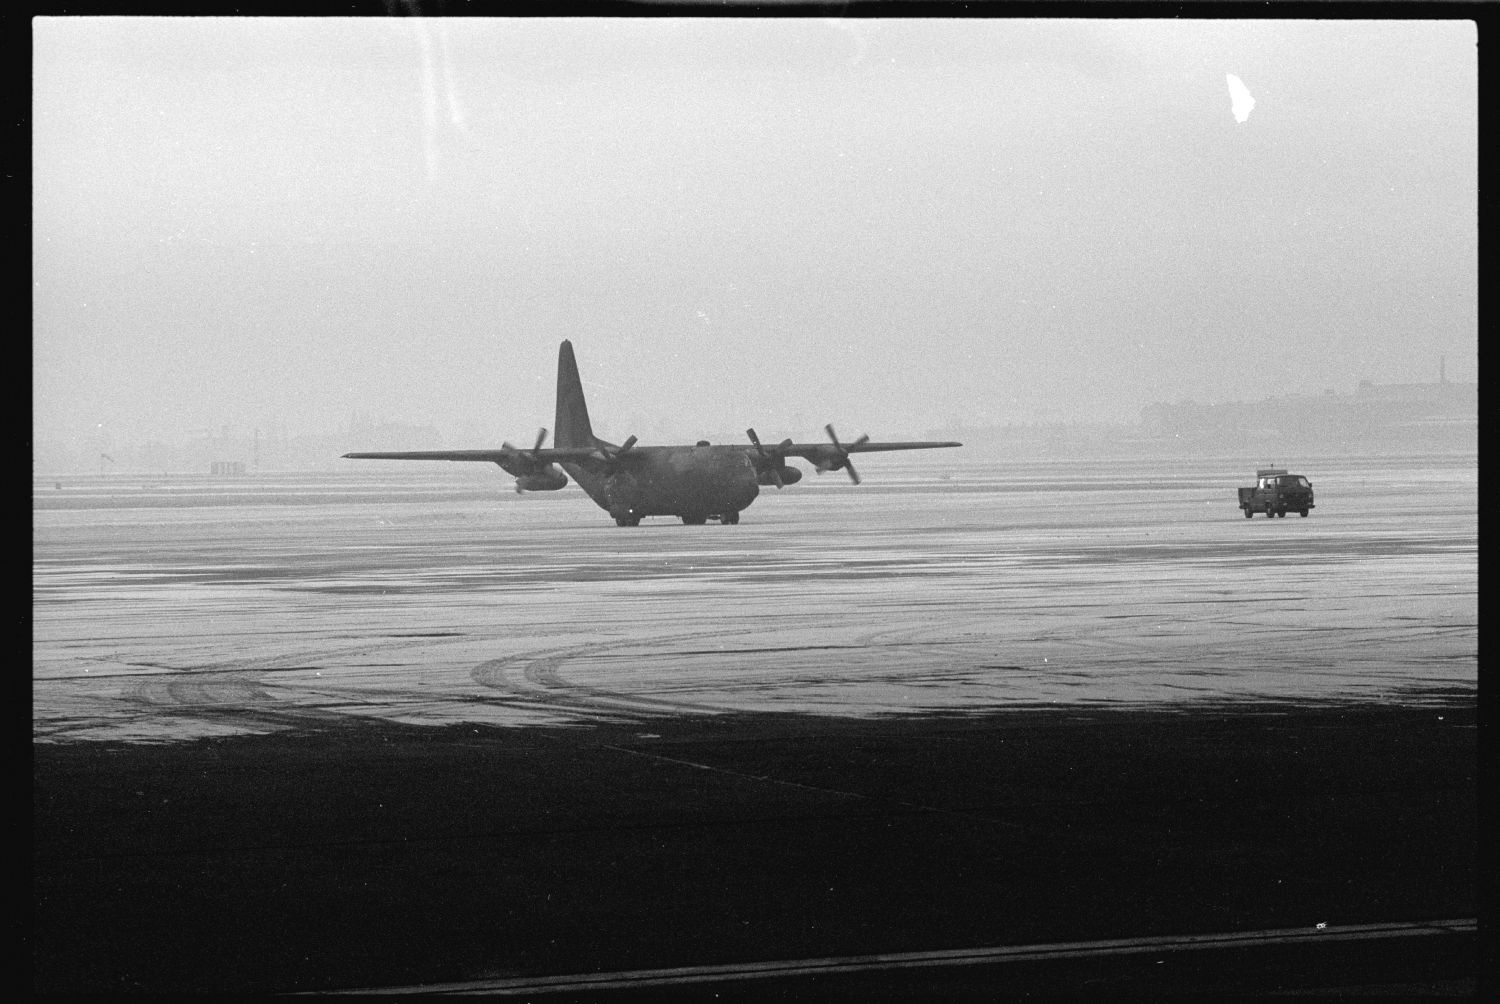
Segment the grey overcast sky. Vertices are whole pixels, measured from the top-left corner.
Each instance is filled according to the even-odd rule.
[[[337,433],[353,414],[440,427],[449,446],[486,446],[551,425],[557,342],[573,339],[598,432],[662,443],[747,426],[809,434],[830,420],[845,436],[920,432],[957,422],[1134,420],[1150,401],[1229,401],[1414,380],[1477,380],[1477,28],[1469,21],[112,18],[34,19],[33,383],[35,436],[184,437],[207,427]],[[1244,81],[1256,104],[1243,124],[1232,115],[1227,73]]]

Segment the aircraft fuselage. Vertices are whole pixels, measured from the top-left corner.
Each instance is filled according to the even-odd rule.
[[[602,474],[579,463],[564,462],[562,466],[595,502],[623,524],[632,524],[647,516],[678,516],[688,522],[701,522],[713,518],[736,523],[739,512],[751,504],[759,493],[756,469],[749,455],[737,446],[635,447],[617,458],[611,471]]]

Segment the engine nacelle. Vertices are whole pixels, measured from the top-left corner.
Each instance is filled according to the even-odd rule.
[[[548,467],[538,472],[517,477],[515,487],[518,492],[541,491],[553,491],[563,489],[569,482],[568,477],[554,465],[548,465]]]
[[[783,485],[793,484],[801,480],[802,473],[799,469],[789,466],[784,466],[775,470],[779,475]],[[762,485],[774,485],[776,481],[771,470],[763,470],[757,473],[757,484]]]

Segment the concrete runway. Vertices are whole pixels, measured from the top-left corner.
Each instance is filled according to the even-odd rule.
[[[871,461],[866,484],[854,488],[839,474],[761,496],[736,527],[689,527],[659,519],[624,533],[577,491],[515,497],[500,471],[460,464],[353,464],[349,476],[218,481],[91,480],[35,490],[33,719],[37,739],[167,739],[277,729],[357,715],[410,723],[561,724],[633,715],[781,711],[860,716],[1066,704],[1129,706],[1256,700],[1408,700],[1433,687],[1473,688],[1477,679],[1477,462],[1465,460],[1306,461],[1320,503],[1308,518],[1243,520],[1233,490],[1249,476],[1226,462],[1177,463],[1166,477],[1120,464],[966,464],[958,450],[924,462]]]
[[[615,525],[576,490],[517,498],[500,472],[462,464],[354,465],[343,475],[54,479],[34,485],[33,692],[38,990],[332,990],[1032,945],[1474,917],[1474,708],[1477,683],[1477,458],[1304,459],[1319,505],[1309,518],[1243,520],[1234,503],[1255,462],[974,463],[949,450],[942,457],[868,460],[858,488],[836,473],[763,495],[736,526]],[[1448,948],[1440,960],[1389,949],[1292,977],[1162,983],[1159,974],[1097,975],[1105,988],[1357,987],[1361,980],[1463,989],[1472,953]],[[916,997],[938,984],[930,974],[881,985]]]

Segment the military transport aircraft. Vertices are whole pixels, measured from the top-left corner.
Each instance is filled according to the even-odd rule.
[[[801,480],[801,471],[787,465],[787,457],[805,458],[819,472],[844,469],[856,485],[861,481],[849,457],[852,453],[956,447],[960,442],[870,442],[865,435],[848,444],[840,443],[831,425],[825,428],[831,443],[797,444],[788,439],[769,447],[761,442],[753,428],[747,430],[749,445],[711,445],[703,440],[692,446],[638,446],[634,434],[617,446],[593,435],[571,343],[564,339],[559,350],[554,448],[543,448],[547,430],[541,429],[532,448],[517,448],[506,442],[499,449],[391,452],[358,452],[343,455],[350,459],[439,460],[493,462],[516,478],[516,491],[556,491],[567,485],[570,474],[597,505],[609,512],[619,526],[637,526],[646,516],[674,516],[689,524],[702,524],[712,519],[725,524],[738,524],[740,512],[753,502],[763,484],[781,487]]]

